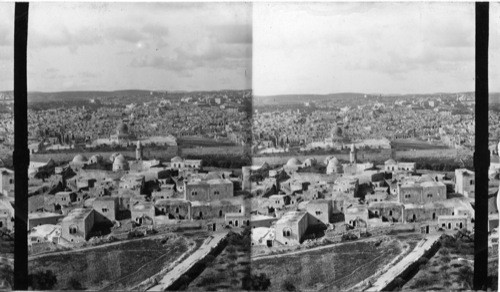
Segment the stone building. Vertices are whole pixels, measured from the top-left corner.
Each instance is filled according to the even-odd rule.
[[[205,202],[201,201],[191,201],[191,219],[199,220],[206,219],[225,218],[225,214],[230,213],[242,213],[242,202],[238,200],[222,200],[220,201]]]
[[[368,208],[364,205],[355,205],[357,206],[352,206],[346,209],[344,213],[345,218],[345,222],[352,226],[353,227],[367,227],[369,214],[368,213]]]
[[[0,168],[0,193],[5,195],[9,195],[10,193],[13,197],[14,187],[14,171],[11,170],[6,168]]]
[[[59,192],[54,195],[54,204],[61,206],[67,206],[74,202],[76,202],[77,198],[77,194],[75,192],[65,191],[63,192]]]
[[[439,216],[454,215],[454,207],[438,202],[431,203],[433,202],[422,205],[408,204],[404,204],[404,222],[416,222],[433,221],[437,220]]]
[[[356,197],[358,193],[359,184],[359,180],[355,177],[347,176],[343,177],[339,177],[335,182],[333,186],[333,192],[336,192],[348,194],[354,196],[352,197]]]
[[[163,215],[168,216],[169,219],[175,219],[184,220],[191,219],[191,202],[181,199],[159,199],[155,201],[156,215]]]
[[[131,207],[131,217],[132,221],[133,221],[140,225],[154,225],[155,223],[155,207],[153,203],[151,202],[142,202],[132,205]]]
[[[466,169],[456,169],[455,172],[455,192],[464,195],[465,197],[474,198],[475,196],[475,176],[474,172]]]
[[[59,214],[47,212],[34,212],[36,213],[32,213],[28,214],[28,228],[30,231],[33,227],[41,225],[49,224],[54,225],[58,224],[60,220],[61,220],[66,216]]]
[[[404,205],[400,203],[396,202],[386,202],[380,201],[382,202],[374,202],[369,204],[368,209],[369,211],[374,217],[379,218],[384,222],[403,222],[404,209]]]
[[[234,195],[234,188],[233,184],[230,180],[226,179],[212,179],[210,180],[192,180],[185,183],[185,199],[189,201],[202,201],[209,202],[213,200],[218,200],[232,198]]]
[[[446,200],[446,185],[441,182],[430,181],[426,181],[421,183],[415,182],[410,182],[399,184],[397,188],[398,194],[398,199],[400,203],[407,204],[409,203],[414,204],[423,204],[436,201]]]
[[[94,209],[76,208],[69,212],[69,214],[62,220],[61,225],[61,238],[69,242],[80,242],[88,240],[89,236],[94,224]]]
[[[472,230],[473,228],[470,217],[466,216],[458,216],[460,215],[449,216],[443,215],[438,217],[438,224],[440,228],[451,230],[458,230],[463,229]]]
[[[416,163],[412,162],[397,162],[393,159],[390,159],[384,162],[384,170],[387,172],[408,172],[412,173],[416,171]]]
[[[100,222],[109,220],[109,221],[113,222],[117,219],[117,215],[119,206],[118,198],[114,197],[104,196],[106,197],[99,197],[95,199],[92,203],[92,208],[96,211],[95,218],[95,222]]]
[[[282,216],[275,224],[275,241],[281,244],[286,245],[297,245],[301,243],[304,235],[309,225],[308,221],[309,217],[308,213],[305,211],[290,211]]]
[[[310,214],[311,218],[309,220],[310,225],[324,224],[327,225],[332,222],[332,211],[333,207],[332,204],[332,200],[320,199],[322,200],[313,200],[307,203],[306,207],[306,211]]]
[[[277,194],[269,196],[268,200],[269,202],[269,206],[275,209],[281,209],[290,204],[291,200],[291,198],[290,196],[283,193],[278,193],[280,194]]]

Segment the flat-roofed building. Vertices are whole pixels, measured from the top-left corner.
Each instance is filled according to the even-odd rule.
[[[70,211],[66,217],[62,220],[61,225],[61,238],[69,242],[82,242],[88,240],[89,236],[94,224],[94,209],[77,208]]]
[[[305,211],[291,211],[284,214],[275,224],[275,241],[276,241],[284,245],[297,245],[301,243],[304,235],[309,225],[308,221],[309,217],[308,213]]]

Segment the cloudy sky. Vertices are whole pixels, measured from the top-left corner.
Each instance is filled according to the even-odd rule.
[[[418,3],[278,3],[272,4],[254,3],[253,87],[255,95],[266,95],[296,93],[317,93],[321,94],[340,92],[401,93],[474,91],[474,54],[475,12],[473,3]]]
[[[250,5],[242,3],[224,4],[166,3],[30,3],[30,9],[28,51],[28,87],[30,91],[99,90],[138,89],[179,90],[247,89],[251,87],[252,10]]]

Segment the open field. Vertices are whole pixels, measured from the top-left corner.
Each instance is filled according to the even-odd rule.
[[[413,149],[417,150],[434,149],[449,149],[447,146],[443,145],[438,145],[429,143],[425,141],[421,141],[413,139],[397,139],[399,140],[395,140],[391,141],[392,144],[394,149],[399,150],[409,150]]]
[[[395,159],[397,160],[406,161],[424,159],[438,159],[444,161],[453,161],[459,158],[466,160],[472,157],[472,152],[467,150],[447,149],[421,149],[417,150],[403,150],[395,152]],[[252,161],[253,165],[260,165],[266,162],[271,165],[286,164],[290,158],[295,157],[302,161],[308,158],[314,158],[319,162],[323,162],[326,157],[334,156],[343,161],[349,161],[349,153],[337,153],[326,155],[294,155],[287,153],[285,154],[275,154],[271,156],[253,156]],[[358,150],[358,161],[369,161],[382,164],[390,158],[390,152],[378,152]]]
[[[157,273],[164,267],[181,256],[188,250],[188,246],[197,243],[182,236],[172,236],[165,241],[163,237],[129,241],[113,245],[81,251],[59,254],[51,254],[39,257],[33,260],[29,260],[29,273],[46,270],[52,270],[57,277],[57,284],[54,289],[59,290],[67,288],[70,280],[76,279],[85,289],[96,290],[123,290],[134,286],[151,276]]]
[[[232,232],[227,238],[228,244],[226,247],[216,258],[208,257],[205,270],[185,289],[191,291],[233,290],[240,289],[242,286],[241,281],[244,276],[249,275],[251,271],[250,268],[250,240],[249,236],[243,236]]]
[[[265,273],[271,280],[270,291],[284,290],[293,288],[297,290],[305,290],[309,289],[331,291],[339,289],[344,290],[367,278],[383,267],[401,252],[401,243],[393,239],[385,238],[384,240],[380,239],[336,245],[329,248],[287,256],[252,260],[252,273]]]
[[[420,259],[420,268],[416,275],[400,288],[404,291],[412,290],[417,291],[440,290],[468,290],[472,289],[474,246],[473,238],[444,235],[440,240],[441,247],[437,253],[430,259],[424,258]]]

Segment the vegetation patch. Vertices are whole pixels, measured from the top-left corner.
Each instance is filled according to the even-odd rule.
[[[387,239],[380,244],[375,241],[368,241],[348,243],[337,245],[327,248],[295,254],[263,259],[252,260],[252,273],[265,273],[271,280],[270,291],[287,291],[317,289],[325,289],[329,291],[346,289],[364,280],[386,265],[401,252],[400,244],[397,240]]]
[[[102,289],[109,290],[123,290],[134,286],[151,276],[161,271],[164,267],[178,258],[188,250],[188,241],[183,237],[174,236],[167,239],[161,238],[136,240],[79,251],[67,253],[59,253],[38,257],[29,261],[29,273],[37,279],[35,275],[45,275],[48,271],[56,277],[56,281],[49,281],[55,285],[50,289],[62,290],[67,289],[76,290],[76,288],[83,289],[98,290]],[[43,279],[36,281],[44,283]]]

